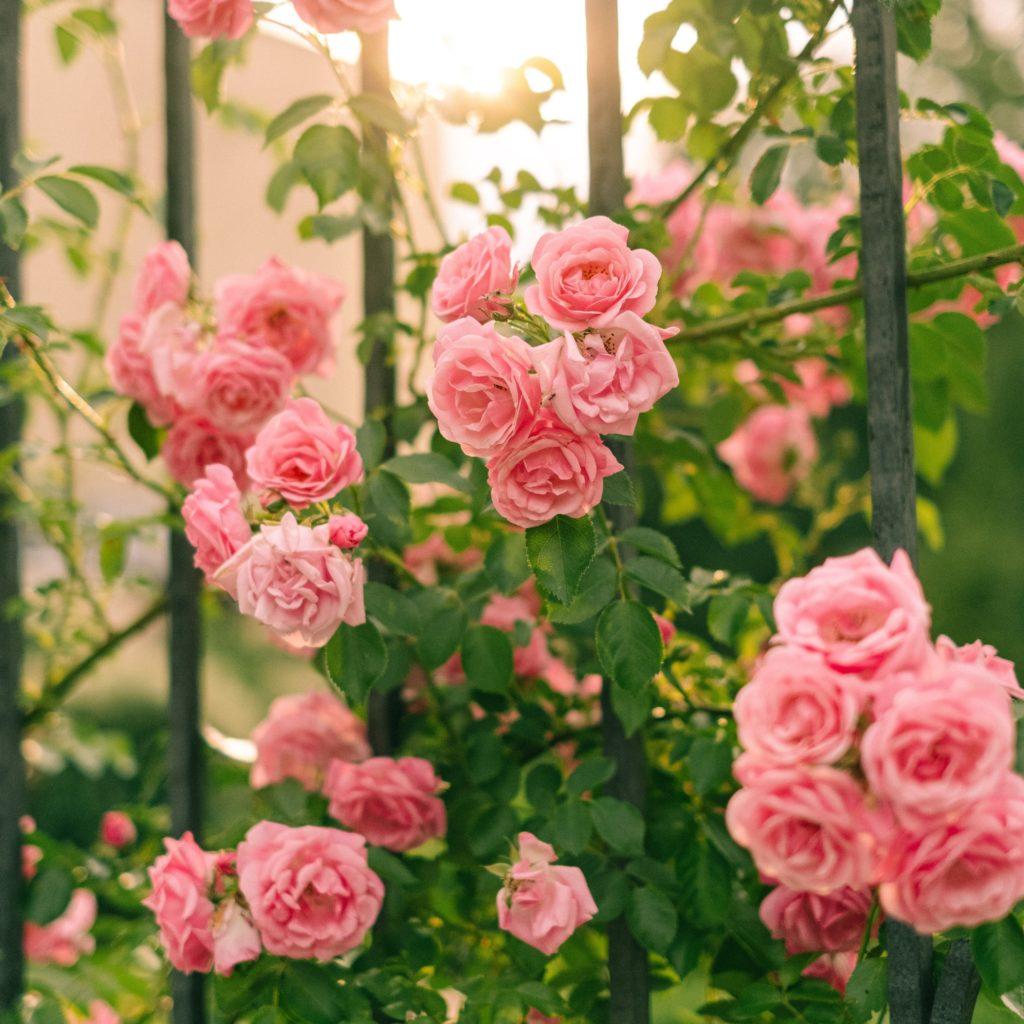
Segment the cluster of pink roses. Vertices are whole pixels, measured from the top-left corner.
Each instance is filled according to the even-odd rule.
[[[734,705],[740,741],[745,750],[734,767],[742,787],[729,803],[726,820],[733,839],[750,850],[761,873],[779,885],[762,906],[763,919],[792,952],[822,951],[828,956],[815,973],[841,979],[851,972],[876,887],[883,912],[928,933],[1002,918],[1024,894],[1024,780],[1013,772],[1015,744],[1011,696],[1022,696],[1011,664],[980,643],[958,648],[946,637],[930,643],[930,611],[908,557],[899,551],[889,567],[870,549],[832,560],[781,587],[774,606],[778,633]]]
[[[238,39],[248,31],[254,22],[255,8],[252,0],[168,0],[168,11],[188,37]],[[345,31],[376,32],[384,28],[389,20],[398,17],[392,0],[292,0],[296,13],[307,24],[321,33],[336,33]]]
[[[507,520],[521,527],[539,526],[559,514],[581,517],[601,501],[604,479],[622,469],[601,438],[602,434],[633,434],[639,416],[679,383],[677,368],[663,341],[675,332],[662,330],[642,320],[656,303],[660,266],[651,252],[629,249],[627,230],[604,217],[593,217],[563,231],[542,236],[535,248],[531,262],[536,278],[524,295],[527,314],[561,332],[559,337],[534,347],[518,335],[500,332],[494,318],[509,320],[519,275],[511,260],[511,242],[505,230],[494,227],[467,242],[443,259],[433,291],[433,310],[445,323],[433,347],[434,375],[428,387],[428,401],[443,436],[460,445],[466,454],[486,459],[494,509]]]

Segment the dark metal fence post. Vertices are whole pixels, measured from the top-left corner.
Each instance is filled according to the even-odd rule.
[[[6,491],[0,494],[0,779],[4,780],[0,802],[0,1017],[16,1010],[23,990],[21,837],[19,823],[24,801],[25,772],[21,752],[21,725],[20,696],[23,638],[20,621],[11,608],[20,595],[21,580],[18,527]],[[20,27],[21,0],[0,0],[0,191],[14,185],[13,159],[20,146]],[[19,442],[23,412],[21,399],[0,397],[0,452]],[[20,297],[19,255],[0,242],[0,277],[14,297]],[[16,346],[8,345],[2,356],[4,364],[15,358]]]
[[[626,193],[618,45],[618,0],[586,0],[589,169],[589,214],[613,216],[623,208]],[[610,998],[609,1019],[617,1024],[648,1024],[650,1017],[650,989],[648,955],[629,930],[625,915],[608,924],[608,951]],[[642,731],[628,737],[612,707],[609,681],[605,681],[601,698],[605,753],[616,762],[617,772],[607,787],[609,794],[643,809],[646,802],[647,776]],[[609,506],[608,515],[618,531],[636,522],[634,512],[626,506]],[[631,443],[613,445],[616,455],[631,475],[635,464]]]
[[[171,529],[169,541],[169,684],[168,725],[169,793],[172,833],[176,836],[191,830],[199,839],[203,822],[204,751],[200,731],[201,702],[200,677],[202,641],[202,623],[200,611],[201,576],[193,566],[193,550],[180,529]],[[193,113],[190,79],[190,44],[174,21],[165,12],[164,23],[166,214],[167,237],[180,243],[187,252],[192,266],[196,266],[196,215]],[[202,1024],[206,1017],[203,975],[181,975],[172,974],[173,1024]]]

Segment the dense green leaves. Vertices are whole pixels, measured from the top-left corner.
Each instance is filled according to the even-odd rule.
[[[1011,915],[1000,921],[983,924],[974,930],[971,937],[972,952],[979,972],[986,986],[994,993],[999,995],[1024,985],[1024,933],[1018,921]]]
[[[477,689],[495,693],[505,692],[511,683],[513,667],[513,651],[507,635],[502,631],[487,625],[470,626],[462,639],[462,662],[468,682]]]
[[[324,664],[330,681],[341,690],[350,701],[357,704],[363,702],[373,685],[384,673],[387,662],[387,651],[381,634],[373,623],[367,622],[358,626],[341,625],[324,649]]]
[[[62,176],[50,175],[39,178],[36,182],[37,187],[56,203],[62,209],[91,229],[97,225],[99,217],[99,204],[90,190],[79,182]]]
[[[630,929],[639,942],[650,950],[662,954],[666,953],[674,938],[678,925],[678,915],[669,896],[653,887],[648,886],[634,890],[630,898],[627,913],[627,919]]]
[[[651,613],[641,603],[630,600],[620,600],[608,607],[598,621],[596,637],[597,652],[605,672],[620,686],[628,690],[636,690],[644,688],[660,668],[662,649],[660,634]]]
[[[575,518],[559,515],[544,525],[528,529],[526,533],[529,564],[540,587],[564,604],[572,600],[586,571],[594,557],[596,544],[593,526],[588,517]]]

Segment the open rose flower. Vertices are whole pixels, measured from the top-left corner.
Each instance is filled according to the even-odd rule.
[[[185,486],[190,487],[203,475],[208,467],[214,464],[224,465],[231,473],[239,489],[247,491],[249,482],[245,469],[245,452],[252,440],[251,435],[238,435],[220,431],[201,414],[191,413],[177,418],[168,432],[161,454],[172,477]]]
[[[535,247],[531,261],[537,282],[525,290],[525,302],[530,312],[540,316],[559,329],[572,331],[609,326],[621,313],[630,311],[642,317],[652,309],[656,301],[661,268],[657,258],[646,250],[630,250],[628,243],[628,229],[602,216],[596,216],[561,231],[543,235]]]
[[[540,407],[540,385],[534,373],[530,346],[519,337],[500,335],[492,323],[481,324],[467,316],[443,328],[434,345],[434,374],[427,387],[428,402],[442,436],[460,445],[467,454],[486,458],[498,454],[533,421]]]
[[[390,19],[398,17],[392,0],[294,0],[295,11],[304,22],[323,33],[334,33],[351,30],[366,33],[373,33],[382,30]]]
[[[559,338],[533,349],[532,354],[545,399],[563,422],[578,433],[632,435],[640,413],[649,411],[659,399],[679,384],[678,370],[664,343],[677,329],[663,330],[646,323],[634,313],[625,312],[603,328],[589,330],[578,338],[567,331]]]
[[[582,871],[578,868],[554,864],[557,858],[553,848],[528,832],[521,832],[518,837],[518,860],[511,867],[497,896],[498,923],[501,928],[549,956],[554,954],[571,935],[598,912]]]
[[[236,965],[258,959],[262,948],[259,934],[248,910],[235,895],[223,900],[215,908],[212,923],[214,951],[214,969],[216,973],[229,977]]]
[[[168,241],[159,244],[149,251],[144,259],[134,286],[134,312],[143,318],[167,303],[183,308],[187,302],[190,288],[191,273],[187,253],[177,241]]]
[[[935,643],[936,653],[944,664],[951,666],[961,664],[972,665],[984,670],[990,679],[1018,699],[1024,699],[1024,693],[1017,680],[1014,663],[999,656],[995,648],[978,640],[970,644],[958,646],[947,636],[940,634]]]
[[[444,784],[428,761],[415,757],[374,757],[357,764],[337,759],[331,763],[323,790],[329,801],[329,814],[347,827],[363,835],[369,843],[399,852],[409,850],[421,845],[429,839],[444,836],[446,829],[445,805],[437,794]]]
[[[811,417],[825,418],[832,408],[846,405],[852,396],[852,390],[846,378],[832,370],[828,362],[820,357],[809,357],[795,361],[794,368],[800,383],[781,377],[779,383],[788,401],[805,409]]]
[[[357,626],[365,621],[364,588],[365,577],[362,560],[350,558],[332,543],[327,525],[312,527],[299,523],[289,511],[278,524],[263,525],[260,532],[221,567],[216,576],[217,582],[236,595],[240,610],[268,626],[293,646],[323,647],[341,623]]]
[[[191,492],[182,505],[182,513],[186,536],[195,549],[194,564],[209,577],[234,554],[251,539],[252,533],[241,506],[241,495],[230,469],[223,465],[215,463],[206,467],[203,476],[196,480]]]
[[[504,228],[494,226],[466,241],[442,259],[432,290],[432,310],[441,321],[451,322],[467,316],[485,324],[495,314],[508,309],[511,294],[515,291],[518,280],[518,269],[513,265],[511,255],[511,239]]]
[[[199,356],[204,339],[201,325],[187,316],[181,308],[172,303],[165,303],[145,319],[139,340],[139,347],[148,360],[157,390],[164,398],[177,403],[192,383],[194,364]]]
[[[251,770],[250,781],[253,788],[261,788],[291,778],[298,780],[307,791],[320,790],[331,761],[362,761],[371,755],[364,723],[336,697],[322,689],[305,694],[288,695],[274,699],[265,719],[254,728],[252,739],[256,749],[256,759]]]
[[[326,961],[338,957],[359,945],[379,914],[385,891],[379,876],[368,867],[364,837],[337,829],[309,826],[294,828],[264,820],[250,829],[237,851],[238,886],[248,905],[266,951],[275,956]]]
[[[604,479],[620,471],[623,467],[596,435],[580,436],[552,416],[540,416],[529,432],[517,438],[488,461],[488,478],[495,510],[509,522],[525,528],[540,525],[561,514],[577,518],[586,514],[602,500]]]
[[[180,26],[185,35],[194,38],[215,38],[238,39],[248,30],[253,21],[253,0],[168,0],[168,13]]]
[[[42,926],[28,920],[24,926],[24,954],[29,961],[39,964],[53,964],[63,967],[69,967],[75,964],[81,956],[91,954],[95,948],[95,941],[90,931],[97,917],[97,899],[89,889],[75,889],[72,893],[68,906],[57,918]]]
[[[785,886],[778,886],[762,901],[759,912],[761,919],[774,938],[784,940],[789,956],[810,952],[839,952],[859,949],[871,907],[871,891],[845,887],[823,894],[796,891]]]
[[[110,345],[105,355],[105,367],[115,391],[136,401],[145,409],[147,417],[153,425],[163,426],[171,422],[177,414],[177,405],[173,398],[163,394],[157,385],[150,356],[141,346],[145,323],[137,314],[126,314],[121,320],[117,339]]]

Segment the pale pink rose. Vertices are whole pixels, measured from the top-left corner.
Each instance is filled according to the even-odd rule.
[[[81,956],[91,954],[95,948],[95,940],[90,933],[97,916],[97,897],[89,890],[80,888],[73,891],[68,905],[61,915],[43,926],[30,921],[25,921],[23,937],[25,957],[30,961],[39,964],[55,964],[62,967],[69,967],[75,964]]]
[[[22,876],[24,880],[29,881],[37,874],[38,866],[44,855],[42,849],[37,846],[29,844],[23,844],[21,847],[21,864]]]
[[[368,526],[360,517],[354,514],[347,514],[343,515],[333,515],[329,518],[328,527],[332,543],[343,549],[351,549],[356,547],[368,536]]]
[[[335,33],[345,31],[357,31],[365,33],[373,33],[382,30],[390,19],[398,19],[393,0],[294,0],[295,9],[301,19],[312,27],[323,33]]]
[[[355,626],[365,622],[364,587],[365,575],[361,559],[353,560],[332,543],[326,524],[314,527],[299,524],[289,511],[278,524],[267,524],[217,572],[216,581],[236,595],[240,610],[268,626],[294,646],[323,647],[342,622]]]
[[[530,346],[519,337],[500,335],[492,323],[480,324],[468,316],[442,328],[434,347],[434,374],[427,386],[428,403],[443,437],[460,445],[467,454],[486,458],[498,454],[533,421],[540,407],[540,383],[534,374]]]
[[[338,829],[309,826],[294,828],[264,820],[250,829],[237,851],[239,889],[247,902],[267,953],[277,956],[325,961],[340,956],[359,945],[378,917],[385,893],[380,877],[368,867],[364,837]]]
[[[576,518],[585,515],[602,500],[604,479],[620,471],[623,467],[596,435],[580,436],[552,416],[540,416],[529,432],[517,438],[488,462],[488,478],[495,510],[510,523],[525,528],[540,525],[561,514]]]
[[[139,348],[148,360],[158,393],[166,399],[179,403],[192,384],[195,363],[199,357],[203,336],[202,326],[188,317],[182,308],[172,303],[165,303],[146,318],[139,340]]]
[[[836,952],[857,950],[861,943],[867,923],[872,901],[871,891],[844,887],[825,894],[796,891],[785,886],[778,886],[762,901],[759,912],[761,919],[774,938],[784,940],[787,954],[794,955],[810,952]]]
[[[241,496],[230,469],[223,465],[215,463],[206,467],[203,475],[194,482],[192,489],[182,506],[182,515],[186,537],[195,549],[194,564],[209,578],[234,554],[252,538],[252,532],[241,507]]]
[[[497,897],[498,926],[549,956],[554,954],[571,935],[598,912],[582,870],[577,867],[554,865],[557,857],[553,848],[528,832],[521,832],[518,837],[518,860],[511,866]]]
[[[100,837],[102,842],[119,849],[134,843],[137,837],[137,829],[131,818],[123,812],[112,810],[104,813],[101,819],[100,828]]]
[[[529,639],[525,645],[516,645],[513,650],[515,675],[522,677],[534,677],[544,675],[550,666],[553,659],[549,651],[544,630],[535,624],[540,611],[540,598],[532,587],[510,596],[495,592],[489,599],[481,614],[481,624],[491,626],[511,634],[516,628],[517,623],[522,623],[530,628]]]
[[[255,489],[262,492],[264,503],[268,504],[278,496],[295,508],[302,509],[316,502],[331,499],[343,489],[363,479],[363,462],[356,449],[356,438],[347,425],[332,423],[316,400],[306,397],[289,400],[286,408],[275,416],[260,430],[246,456],[247,470]]]
[[[766,770],[732,797],[726,810],[726,822],[733,839],[750,851],[759,870],[796,890],[826,893],[844,886],[860,889],[876,883],[889,824],[867,808],[863,791],[847,773],[830,767],[800,767]]]
[[[432,310],[441,321],[451,322],[467,316],[485,324],[494,314],[506,312],[518,282],[518,268],[513,265],[511,255],[511,239],[504,228],[494,226],[465,242],[442,259],[432,290]]]
[[[182,973],[209,972],[213,965],[213,905],[210,895],[214,880],[214,857],[201,849],[189,831],[177,840],[169,837],[164,839],[166,853],[157,858],[148,871],[153,890],[142,904],[154,912],[160,932],[160,940],[172,965]]]
[[[237,39],[246,33],[253,21],[253,0],[168,0],[168,14],[177,21],[185,35],[194,38],[216,38]]]
[[[765,405],[755,410],[728,438],[717,445],[717,453],[731,468],[738,484],[758,499],[773,504],[781,504],[787,500],[798,483],[806,479],[818,457],[818,444],[807,414],[803,409],[778,405]]]
[[[533,349],[532,354],[544,398],[563,422],[578,433],[630,435],[634,433],[639,415],[650,410],[661,397],[679,385],[678,369],[663,341],[677,333],[676,329],[663,330],[647,323],[635,314],[627,311],[603,328],[590,330],[578,338],[567,331],[559,338]]]
[[[830,985],[841,994],[845,993],[846,987],[856,967],[858,956],[855,950],[826,954],[816,959],[802,971],[803,976],[820,979]]]
[[[658,627],[663,646],[667,648],[677,634],[677,630],[674,624],[664,617],[656,613],[652,613]]]
[[[221,975],[230,976],[237,964],[258,959],[262,948],[260,938],[249,911],[233,896],[220,902],[215,908],[212,925],[214,970]]]
[[[1024,700],[1024,693],[1017,680],[1014,663],[999,656],[995,648],[978,640],[970,644],[958,646],[947,636],[941,634],[935,642],[935,650],[943,663],[950,666],[960,664],[973,665],[986,671],[990,678],[1014,697]]]
[[[330,801],[328,813],[347,827],[363,835],[370,844],[399,852],[415,848],[430,839],[444,836],[447,824],[445,805],[437,795],[444,785],[428,761],[415,757],[373,757],[358,764],[336,759],[329,767],[323,791]]]
[[[134,312],[143,318],[167,303],[183,308],[188,301],[191,273],[187,253],[177,241],[168,241],[156,245],[145,257],[135,282],[134,291]]]
[[[361,761],[371,756],[364,723],[336,697],[326,691],[318,690],[305,694],[288,695],[274,699],[265,719],[253,730],[252,739],[256,749],[256,759],[251,770],[250,781],[253,788],[261,788],[289,778],[297,779],[307,791],[320,789],[331,761]]]
[[[994,686],[983,669],[964,664],[950,666],[944,677],[902,686],[887,700],[885,712],[866,730],[861,745],[861,764],[873,793],[890,803],[903,824],[912,828],[921,818],[954,814],[989,795],[1012,766],[1014,755],[1014,723],[1008,695],[1001,687]]]
[[[792,579],[782,585],[773,605],[778,631],[776,642],[795,645],[821,653],[836,672],[857,674],[868,682],[899,670],[917,670],[929,657],[930,610],[909,559],[903,551],[897,551],[889,568],[872,549],[865,548],[852,555],[830,558],[803,577]]]
[[[423,586],[435,585],[439,580],[438,570],[440,566],[463,570],[473,569],[483,561],[483,553],[477,548],[469,548],[461,552],[455,552],[446,541],[442,533],[434,532],[421,543],[410,545],[403,550],[403,561],[406,567]]]
[[[536,275],[536,283],[527,288],[524,298],[530,312],[543,318],[558,329],[573,331],[609,326],[622,312],[632,312],[642,317],[652,309],[656,301],[661,268],[657,258],[646,250],[628,248],[628,229],[601,215],[558,232],[547,233],[536,243],[531,262]]]
[[[229,470],[241,490],[247,490],[249,483],[245,468],[245,452],[252,442],[252,436],[226,433],[218,430],[200,414],[193,413],[182,416],[176,420],[169,430],[161,452],[171,476],[186,487],[191,487],[212,464],[221,464]]]
[[[122,1019],[110,1004],[102,1000],[97,999],[91,1001],[88,1005],[88,1017],[83,1020],[81,1024],[122,1024]]]
[[[277,258],[270,258],[253,275],[233,275],[220,279],[215,288],[215,309],[220,331],[225,335],[275,349],[288,359],[297,375],[316,373],[326,376],[333,370],[334,356],[330,324],[345,295],[343,287],[331,278],[287,265]]]
[[[779,376],[779,383],[788,401],[793,405],[802,406],[811,417],[825,418],[833,408],[847,404],[852,396],[852,390],[848,381],[841,374],[833,372],[828,362],[820,357],[809,357],[795,361],[794,368],[800,383]]]
[[[740,744],[751,754],[770,765],[835,764],[855,742],[858,719],[864,703],[863,696],[847,677],[829,669],[821,655],[798,647],[782,646],[770,650],[759,663],[750,682],[740,690],[734,708]]]
[[[156,426],[163,426],[171,422],[177,414],[177,407],[174,399],[161,393],[157,385],[149,355],[143,351],[141,343],[144,329],[144,320],[136,314],[128,314],[121,319],[118,337],[108,349],[105,355],[105,367],[115,391],[136,401],[144,408],[151,423]]]
[[[284,407],[294,381],[292,366],[284,356],[273,350],[221,337],[213,347],[203,352],[194,360],[188,385],[182,390],[180,401],[185,408],[203,415],[217,428],[227,433],[250,434],[255,432]]]
[[[956,926],[968,927],[1003,918],[1024,895],[1024,778],[1006,772],[995,792],[927,831],[903,833],[896,847],[893,871],[879,889],[881,905],[889,916],[909,924],[922,933],[937,933]]]

